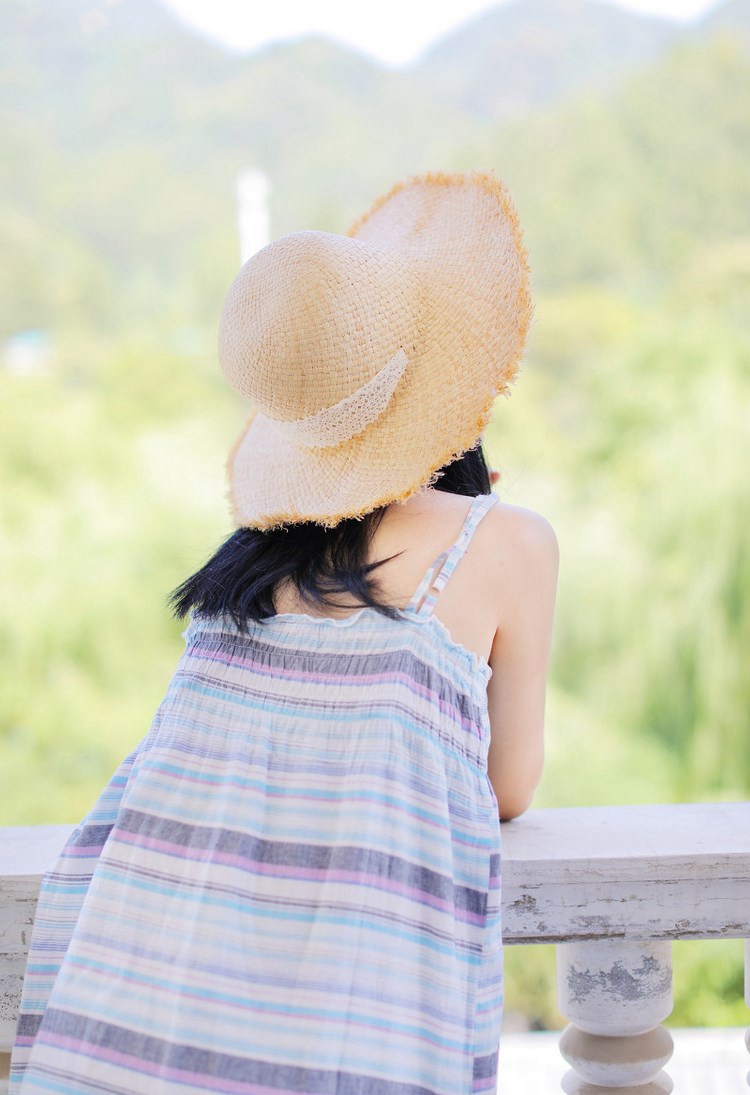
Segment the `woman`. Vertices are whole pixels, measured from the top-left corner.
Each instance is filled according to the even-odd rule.
[[[495,399],[516,375],[531,314],[526,258],[515,211],[504,185],[491,174],[420,175],[394,187],[344,236],[306,231],[278,239],[247,262],[230,289],[220,321],[219,358],[229,380],[255,407],[229,462],[230,498],[237,530],[205,565],[172,595],[178,616],[192,610],[184,653],[147,735],[117,771],[42,883],[11,1065],[11,1093],[325,1093],[471,1095],[495,1091],[502,999],[500,824],[526,810],[541,774],[544,698],[558,565],[556,537],[544,518],[494,496],[480,441]]]

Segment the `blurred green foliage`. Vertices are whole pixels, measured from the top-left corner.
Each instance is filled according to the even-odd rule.
[[[746,247],[733,247],[719,255],[703,253],[701,281],[691,266],[668,295],[640,308],[622,298],[608,300],[599,288],[540,298],[528,365],[510,404],[498,409],[490,447],[497,466],[504,469],[505,499],[543,511],[556,527],[561,550],[561,571],[548,700],[546,765],[535,806],[557,807],[654,802],[746,800],[750,789],[750,537],[749,532],[750,308],[738,309],[740,297],[750,303],[750,270]],[[742,945],[740,940],[674,944],[675,1006],[668,1025],[743,1025],[748,1019],[742,996]],[[565,1025],[556,1007],[554,947],[512,947],[506,951],[507,1008],[543,1028]]]
[[[220,300],[238,265],[232,192],[236,171],[250,163],[272,174],[274,235],[306,226],[342,232],[376,194],[411,170],[493,167],[509,182],[525,225],[535,283],[536,310],[527,358],[511,402],[502,401],[487,440],[503,499],[544,512],[556,529],[561,549],[561,574],[548,703],[548,759],[536,806],[746,799],[750,790],[750,559],[748,451],[750,387],[750,57],[731,35],[685,42],[606,93],[576,97],[504,124],[437,103],[415,74],[390,73],[329,43],[313,40],[267,50],[250,64],[183,37],[147,6],[127,8],[147,20],[109,51],[72,38],[60,7],[14,0],[3,60],[7,79],[0,106],[9,152],[0,180],[0,239],[8,259],[0,269],[0,332],[40,326],[54,334],[55,360],[34,375],[0,372],[3,423],[0,651],[0,824],[74,823],[84,815],[119,762],[145,734],[181,651],[181,625],[168,617],[164,598],[231,533],[223,466],[245,411],[224,384],[215,360],[214,333]],[[676,945],[675,1024],[745,1023],[739,946],[729,942]],[[553,948],[509,948],[507,1004],[541,1026],[556,1026]],[[23,61],[33,44],[36,82]],[[24,96],[31,114],[14,109]]]

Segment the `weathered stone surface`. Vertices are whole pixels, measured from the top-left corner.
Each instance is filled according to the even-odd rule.
[[[503,846],[504,938],[506,944],[561,942],[619,938],[624,940],[655,939],[750,938],[750,803],[608,807],[532,811],[502,826]]]
[[[670,942],[607,940],[560,945],[557,949],[558,999],[561,1012],[582,1030],[598,1035],[635,1035],[650,1031],[670,1014],[673,1008],[671,946]]]
[[[623,1092],[636,1088],[662,1092],[669,1089],[670,1079],[662,1070],[673,1053],[672,1037],[660,1024],[672,1011],[671,944],[667,942],[611,940],[578,942],[561,945],[557,948],[559,1009],[572,1021],[561,1036],[560,1049],[563,1057],[574,1069],[567,1077],[565,1091]]]
[[[617,1023],[617,1049],[628,1052],[624,1037],[633,1027],[623,1011],[645,1008],[647,1000],[663,997],[662,1010],[667,993],[666,965],[646,946],[639,959],[633,945],[667,940],[735,937],[750,940],[750,803],[589,808],[533,811],[503,825],[504,944],[548,943],[610,945],[613,959],[569,963],[565,992],[571,1006],[586,1009],[599,993],[608,999],[610,1010],[621,1010],[607,1021]],[[74,826],[0,828],[0,1050],[10,1050],[39,885]],[[644,1084],[603,1088],[571,1070],[562,1086],[571,1095],[599,1095],[607,1090],[625,1095],[666,1095],[673,1087],[663,1071]],[[599,1042],[612,1041],[599,1017],[579,1020],[576,1036],[567,1038],[571,1058],[587,1046],[581,1022],[600,1026]],[[650,1035],[640,1051],[646,1068],[656,1064]],[[746,943],[746,999],[750,1007],[750,945]],[[0,1052],[0,1091],[3,1095],[3,1068],[7,1069],[7,1056]],[[599,1049],[584,1049],[596,1069]],[[643,1016],[634,1025],[646,1026]]]
[[[563,1057],[585,1081],[599,1087],[616,1088],[618,1084],[628,1086],[641,1085],[654,1079],[671,1058],[673,1051],[673,1041],[668,1031],[660,1025],[642,1035],[619,1037],[604,1037],[588,1033],[571,1024],[564,1031],[560,1041],[560,1051]]]

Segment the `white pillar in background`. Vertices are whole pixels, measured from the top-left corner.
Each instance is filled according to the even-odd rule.
[[[270,191],[270,180],[264,172],[256,169],[247,169],[240,173],[237,180],[238,221],[241,261],[242,266],[253,255],[270,242],[270,216],[268,202]]]

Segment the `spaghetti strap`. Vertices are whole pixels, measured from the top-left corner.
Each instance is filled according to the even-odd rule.
[[[476,528],[486,513],[498,500],[495,494],[491,493],[486,495],[479,495],[474,498],[468,512],[458,538],[449,548],[440,553],[423,576],[405,611],[419,617],[426,617],[431,615],[440,593],[447,583],[466,550]]]

